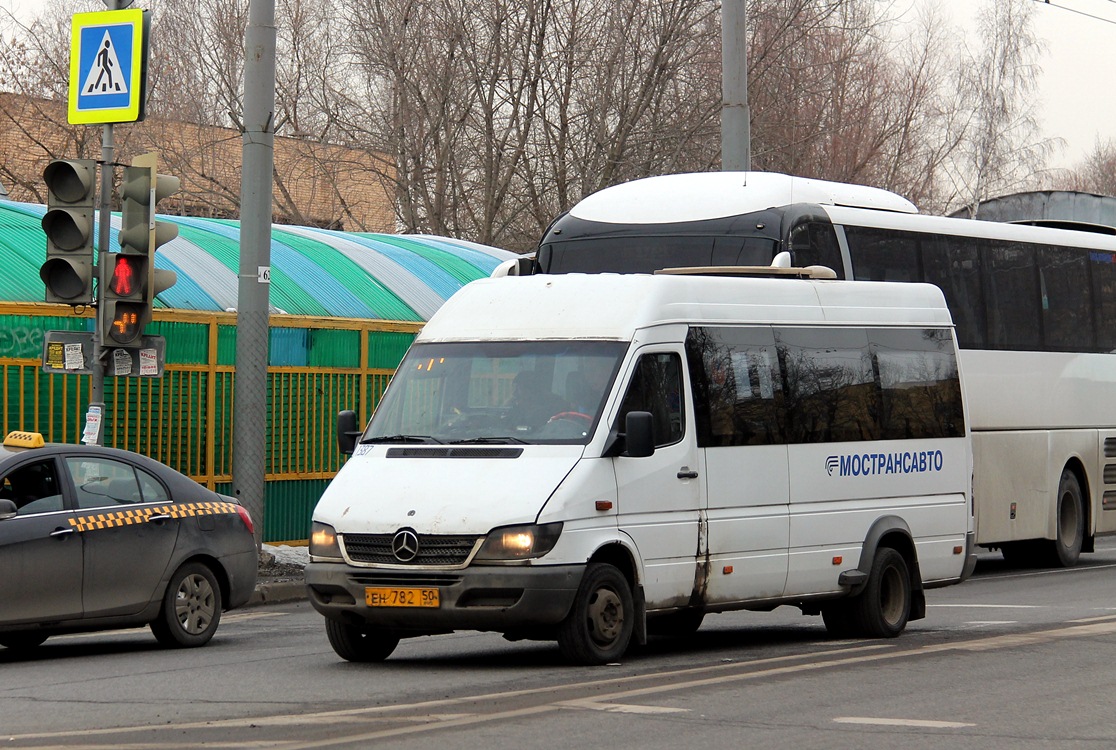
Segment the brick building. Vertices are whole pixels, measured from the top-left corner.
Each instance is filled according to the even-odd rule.
[[[274,142],[275,182],[273,219],[276,223],[326,227],[348,231],[393,232],[396,228],[392,194],[393,167],[382,154],[294,138],[276,137]],[[115,158],[118,164],[128,164],[133,156],[152,150],[159,154],[161,173],[177,175],[182,181],[182,191],[159,205],[160,212],[203,217],[238,218],[242,139],[239,130],[202,126],[150,117],[141,123],[114,126]],[[45,203],[41,172],[52,158],[100,158],[102,127],[67,124],[65,103],[0,92],[0,180],[14,201]]]

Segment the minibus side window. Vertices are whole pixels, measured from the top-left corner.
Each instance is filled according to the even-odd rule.
[[[686,344],[688,363],[694,390],[695,415],[699,447],[779,444],[784,442],[784,403],[782,382],[772,329],[765,327],[694,327],[688,332]]]
[[[786,385],[788,443],[846,442],[879,439],[880,395],[865,329],[817,328],[787,328],[775,329],[779,358]]]
[[[882,398],[880,421],[882,439],[926,439],[964,437],[965,423],[959,374],[952,337],[948,329],[875,329],[868,332],[878,371]]]
[[[681,358],[676,353],[656,353],[641,355],[621,406],[618,424],[623,425],[627,414],[632,411],[646,411],[652,413],[655,444],[657,448],[681,441],[685,426],[684,419]]]

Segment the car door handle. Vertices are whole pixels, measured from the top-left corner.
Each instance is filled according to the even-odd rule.
[[[60,527],[49,533],[49,536],[56,538],[63,538],[75,532],[75,529],[71,527]]]
[[[161,522],[170,520],[171,516],[168,514],[159,514],[150,516],[147,519],[148,522]]]
[[[696,479],[698,476],[698,472],[689,468],[684,466],[679,470],[677,474],[677,478],[682,479]]]

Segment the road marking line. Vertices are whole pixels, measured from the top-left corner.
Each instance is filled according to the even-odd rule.
[[[1107,617],[1095,622],[1026,633],[987,637],[902,649],[892,643],[833,649],[823,654],[816,651],[748,661],[698,667],[481,695],[471,695],[412,703],[317,712],[299,715],[288,714],[166,724],[36,733],[10,736],[8,741],[153,732],[180,732],[192,729],[209,730],[320,722],[327,717],[369,717],[400,712],[423,712],[433,708],[490,702],[550,693],[613,686],[616,691],[595,695],[596,703],[613,703],[647,696],[805,672],[948,652],[985,651],[1025,646],[1065,639],[1116,633],[1116,617]],[[458,714],[459,718],[451,718],[318,740],[298,741],[280,744],[289,750],[345,745],[457,726],[464,726],[546,713],[561,710],[567,701],[554,701],[537,705],[485,714]],[[626,687],[635,683],[672,678],[669,683],[642,687]],[[393,716],[402,722],[411,717]],[[823,655],[837,658],[818,660]],[[711,672],[729,672],[709,676]],[[439,716],[453,716],[447,712]]]
[[[117,635],[130,635],[150,632],[147,625],[137,627],[113,630],[106,630],[77,633],[64,633],[51,636],[51,641],[77,639],[84,639]],[[284,612],[260,612],[256,613],[245,612],[223,615],[220,623],[243,622],[258,619],[288,615]]]
[[[837,717],[832,720],[837,723],[850,724],[905,727],[935,729],[967,728],[977,726],[972,723],[945,721],[860,717]]]
[[[1046,606],[1038,605],[1002,604],[929,604],[928,608],[947,608],[980,609],[1046,609]]]
[[[1111,568],[1116,567],[1116,563],[1107,563],[1109,564],[1091,565],[1081,565],[1070,568],[1064,568],[1020,573],[998,574],[992,574],[978,582],[1015,578],[1082,573],[1094,571],[1099,571]]]
[[[689,712],[689,709],[660,706],[606,703],[590,699],[578,699],[557,704],[563,707],[601,711],[615,713],[642,714],[656,714]]]

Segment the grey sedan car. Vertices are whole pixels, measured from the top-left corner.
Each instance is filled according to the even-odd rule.
[[[38,433],[12,432],[0,447],[0,646],[33,649],[55,634],[149,625],[159,643],[177,648],[207,644],[218,626],[222,611],[246,604],[255,588],[258,562],[251,517],[233,498],[215,493],[165,465],[133,452],[93,446],[45,443]]]

